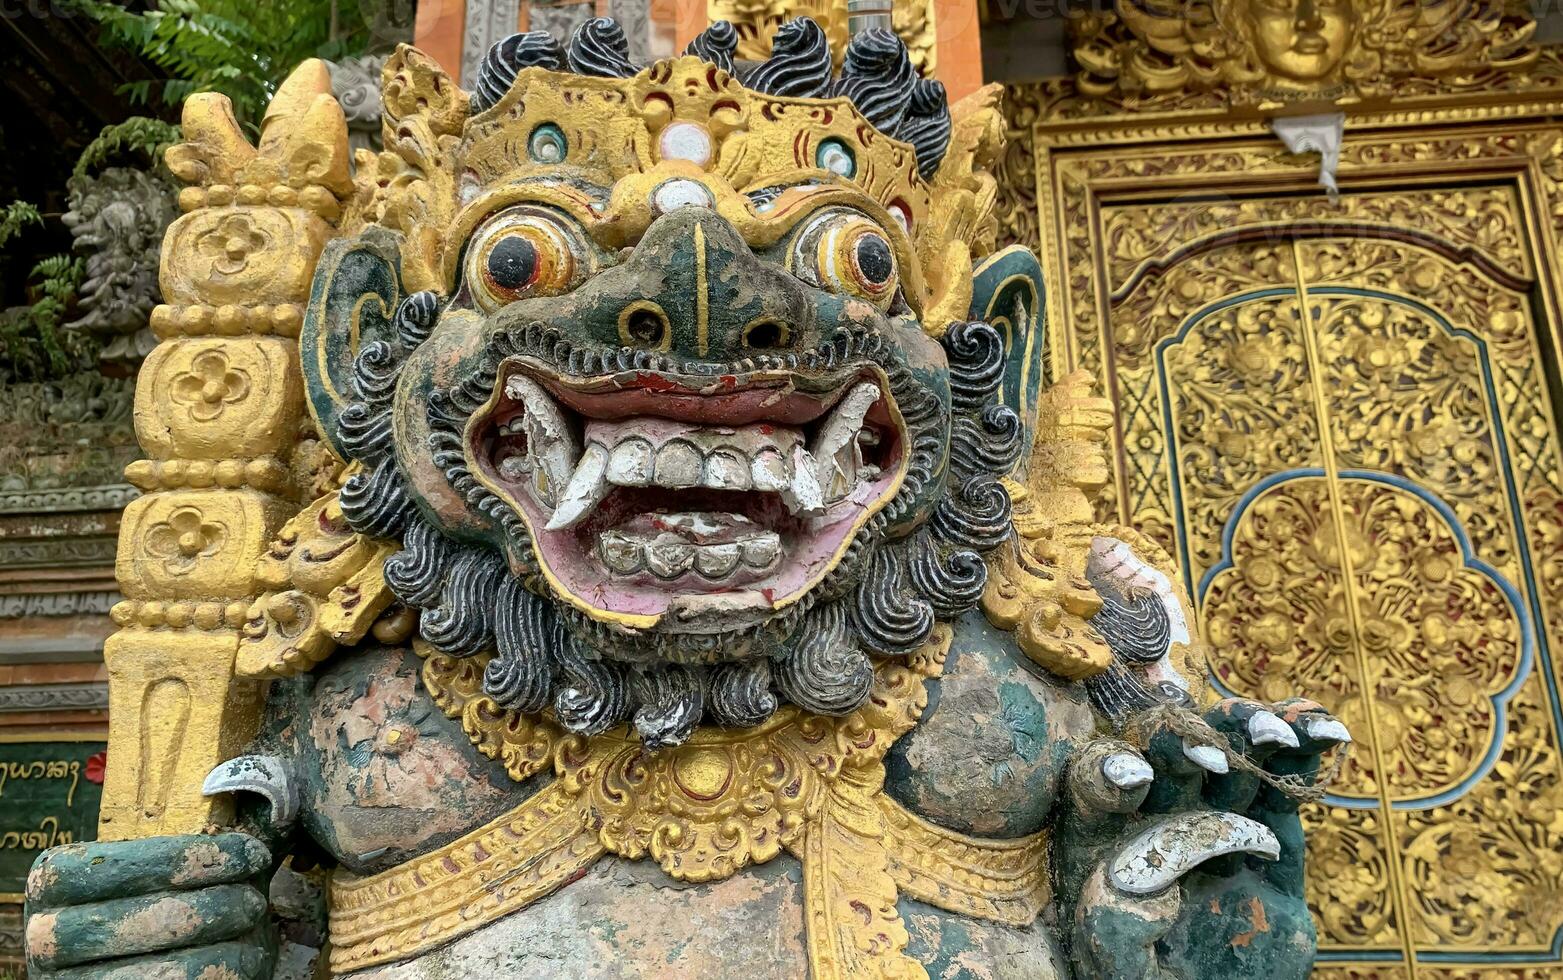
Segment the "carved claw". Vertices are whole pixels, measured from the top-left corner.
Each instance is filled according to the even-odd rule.
[[[1317,741],[1326,742],[1351,743],[1353,739],[1345,725],[1337,719],[1329,717],[1305,717],[1301,722],[1309,737]]]
[[[1109,877],[1115,888],[1129,895],[1148,896],[1170,887],[1183,875],[1207,860],[1227,854],[1250,853],[1275,861],[1280,856],[1280,844],[1273,832],[1257,821],[1233,813],[1200,811],[1171,817],[1135,837],[1122,847],[1109,865]]]
[[[1255,745],[1279,744],[1291,748],[1299,748],[1299,740],[1292,728],[1273,712],[1262,710],[1254,713],[1247,723],[1247,729],[1250,741]]]
[[[1182,745],[1183,755],[1197,766],[1211,773],[1219,775],[1226,774],[1229,770],[1229,764],[1225,752],[1213,746],[1195,744],[1184,738]]]
[[[1123,790],[1130,790],[1150,784],[1154,777],[1154,770],[1147,762],[1136,754],[1121,752],[1109,756],[1102,762],[1102,774],[1112,784]]]
[[[229,792],[254,792],[265,798],[270,805],[272,822],[279,827],[290,826],[297,817],[299,806],[298,782],[293,775],[290,764],[278,756],[247,755],[235,758],[220,764],[209,773],[202,785],[202,794],[208,796]]]

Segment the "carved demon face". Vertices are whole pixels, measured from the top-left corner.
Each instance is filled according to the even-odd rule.
[[[357,530],[403,542],[385,568],[388,585],[420,614],[421,639],[447,655],[491,655],[486,690],[506,708],[553,711],[565,727],[591,733],[631,719],[650,746],[678,743],[704,718],[734,726],[760,723],[784,700],[818,713],[848,713],[869,695],[873,658],[905,656],[925,642],[935,623],[973,607],[987,580],[982,556],[1010,536],[1010,502],[1002,483],[1026,441],[1019,414],[999,403],[1008,368],[1004,336],[1029,337],[1037,298],[1035,266],[975,274],[1006,285],[974,295],[970,245],[959,233],[976,225],[971,147],[942,202],[937,189],[952,130],[941,87],[915,78],[901,43],[884,31],[857,38],[837,79],[819,27],[801,20],[784,27],[768,63],[734,66],[732,29],[719,24],[691,46],[691,56],[639,70],[625,59],[623,38],[611,21],[591,21],[563,52],[543,35],[517,35],[491,52],[465,118],[444,151],[450,215],[432,251],[408,254],[424,227],[403,221],[401,242],[368,231],[354,248],[398,257],[409,280],[422,260],[436,287],[403,298],[379,338],[360,343],[350,382],[356,394],[333,419],[342,450],[365,468],[342,489],[342,509]],[[974,299],[1003,311],[999,327],[964,318]],[[387,106],[397,105],[395,61],[388,70]],[[317,306],[338,287],[317,281]]]

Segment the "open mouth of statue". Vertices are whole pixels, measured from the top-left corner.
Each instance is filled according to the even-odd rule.
[[[564,599],[594,618],[647,629],[672,612],[681,629],[728,628],[752,624],[802,597],[838,563],[855,534],[900,488],[906,465],[906,431],[882,371],[868,364],[820,375],[772,370],[713,376],[637,370],[584,378],[563,376],[534,361],[518,358],[503,365],[488,406],[476,413],[466,432],[468,458],[487,485],[522,514],[531,531],[544,575]]]

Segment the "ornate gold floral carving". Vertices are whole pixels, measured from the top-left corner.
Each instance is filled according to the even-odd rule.
[[[750,730],[698,729],[684,746],[649,754],[626,728],[589,738],[564,735],[551,720],[502,709],[480,691],[485,657],[458,660],[435,654],[420,643],[415,645],[426,657],[423,679],[441,709],[462,722],[464,730],[483,754],[502,761],[513,778],[521,781],[552,765],[560,781],[592,807],[605,847],[628,858],[653,857],[667,873],[681,880],[702,881],[725,878],[748,864],[767,861],[798,840],[807,821],[818,812],[826,785],[852,770],[878,766],[892,743],[914,725],[926,702],[925,679],[939,675],[951,638],[949,628],[940,626],[927,646],[904,663],[881,663],[877,669],[875,692],[863,707],[841,719],[814,716],[786,706],[761,726]]]
[[[871,770],[851,770],[825,789],[822,810],[793,848],[803,862],[805,925],[809,940],[809,976],[833,980],[852,978],[882,978],[886,980],[927,980],[927,970],[904,952],[910,938],[896,906],[897,886],[889,871],[882,816],[873,799],[882,790],[883,770],[877,766]]]
[[[1563,580],[1551,546],[1563,538],[1554,406],[1536,367],[1558,335],[1538,316],[1533,290],[1551,288],[1538,258],[1559,253],[1560,136],[1545,104],[1559,87],[1558,52],[1546,48],[1529,70],[1408,84],[1405,108],[1352,113],[1341,155],[1342,200],[1249,191],[1310,184],[1312,161],[1277,152],[1255,122],[1213,120],[1182,95],[1183,117],[1132,118],[1108,98],[1088,103],[1072,85],[1029,89],[1053,116],[1030,127],[1054,316],[1073,335],[1053,340],[1095,376],[1110,381],[1119,412],[1112,517],[1146,529],[1196,587],[1210,573],[1201,611],[1214,675],[1227,689],[1264,698],[1304,688],[1346,718],[1362,744],[1337,789],[1354,806],[1307,808],[1310,902],[1318,917],[1322,948],[1338,956],[1430,950],[1467,965],[1438,971],[1419,959],[1417,976],[1462,976],[1496,950],[1552,962],[1558,917],[1542,913],[1563,880],[1555,858],[1563,776],[1547,679],[1521,667],[1525,620],[1555,651],[1563,629]],[[1311,469],[1347,475],[1303,477],[1255,490],[1268,476]],[[1480,107],[1466,95],[1484,87],[1516,98]],[[1505,730],[1494,729],[1493,703],[1506,696]],[[1460,535],[1489,572],[1465,560]],[[1405,964],[1386,964],[1382,975],[1409,975]],[[1217,185],[1226,195],[1182,193]]]
[[[359,880],[339,873],[331,883],[329,920],[331,940],[330,965],[334,972],[344,973],[418,953],[509,914],[554,891],[593,864],[606,851],[589,824],[589,812],[558,782],[546,787],[509,814],[448,845],[387,872]]]
[[[438,851],[367,879],[340,877],[333,886],[332,966],[339,971],[402,958],[493,921],[552,891],[606,852],[633,859],[649,856],[674,878],[690,881],[718,880],[788,849],[803,860],[812,976],[824,978],[926,976],[903,951],[909,938],[897,912],[895,866],[916,894],[979,916],[1015,923],[1045,895],[1044,838],[985,843],[940,831],[882,799],[883,756],[916,722],[926,704],[925,682],[941,673],[953,633],[941,624],[928,644],[904,662],[877,665],[875,690],[863,707],[841,719],[810,715],[790,706],[750,731],[699,728],[684,745],[649,754],[626,728],[589,738],[564,734],[550,719],[502,709],[481,691],[486,657],[451,659],[415,642],[425,661],[422,679],[441,709],[460,722],[476,746],[521,781],[552,767],[556,779],[511,813]],[[916,855],[918,844],[948,840],[948,855]]]
[[[285,525],[259,563],[256,580],[265,590],[250,607],[235,669],[240,676],[262,678],[289,676],[311,669],[341,645],[350,645],[362,639],[394,598],[384,581],[383,566],[396,549],[395,543],[371,539],[350,529],[342,515],[335,491],[313,502]]]
[[[438,707],[450,717],[460,721],[466,735],[484,755],[503,764],[510,777],[519,783],[554,768],[555,755],[566,733],[546,716],[534,716],[502,709],[483,692],[483,672],[490,657],[485,655],[469,658],[454,658],[436,653],[420,640],[414,640],[414,649],[425,659],[421,675],[424,686]]]
[[[973,838],[930,823],[881,792],[877,797],[888,863],[887,870],[901,892],[939,908],[1019,927],[1030,925],[1051,899],[1049,835],[1046,831],[1015,839],[987,840]]]
[[[1526,67],[1538,57],[1530,41],[1537,25],[1529,9],[1519,4],[1481,0],[1441,0],[1431,3],[1408,0],[1322,0],[1306,8],[1291,0],[1197,0],[1193,3],[1120,0],[1110,12],[1083,12],[1071,17],[1071,48],[1081,69],[1075,81],[1085,94],[1171,101],[1183,96],[1206,94],[1237,105],[1303,102],[1348,102],[1395,93],[1400,79],[1468,76],[1486,69],[1509,70]]]

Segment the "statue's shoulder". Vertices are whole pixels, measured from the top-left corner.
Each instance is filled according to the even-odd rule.
[[[536,778],[517,785],[501,764],[484,756],[462,730],[461,722],[441,709],[421,678],[427,662],[407,647],[370,644],[340,653],[305,677],[293,713],[304,828],[345,867],[358,874],[379,871],[442,846],[514,808],[536,791]]]
[[[979,611],[958,619],[942,674],[928,682],[928,704],[917,727],[900,739],[887,756],[886,790],[909,809],[947,828],[979,837],[1008,838],[1034,833],[1044,827],[1059,790],[1061,778],[1075,744],[1094,730],[1093,712],[1083,686],[1049,675],[1020,652],[1011,634],[991,625]]]

